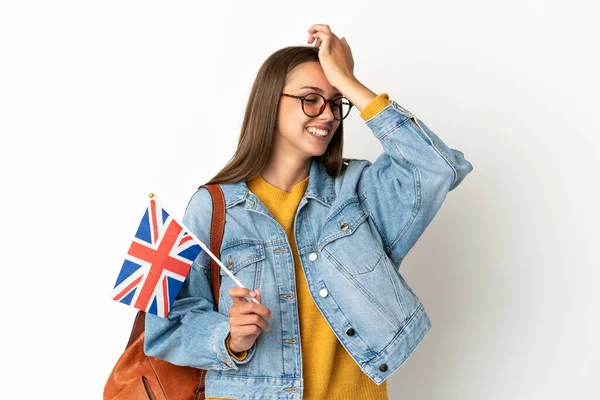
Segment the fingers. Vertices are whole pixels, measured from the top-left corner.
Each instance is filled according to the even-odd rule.
[[[229,334],[233,333],[238,335],[242,337],[251,336],[251,335],[256,336],[261,333],[261,329],[263,330],[265,329],[256,325],[245,325],[241,326],[236,326],[232,327],[232,332]],[[270,329],[268,328],[265,330],[267,331]]]
[[[327,46],[329,43],[331,36],[336,36],[331,31],[329,25],[321,24],[315,24],[308,29],[309,35],[308,42],[309,44],[316,40],[314,47],[320,48],[323,43]]]
[[[262,304],[258,304],[253,302],[248,302],[241,304],[235,304],[230,312],[230,315],[232,311],[237,314],[256,314],[270,319],[272,318],[272,314],[270,310]]]
[[[236,287],[232,287],[228,292],[232,299],[234,304],[245,303],[249,301],[245,298],[249,298],[256,297],[250,289],[246,288]]]
[[[246,300],[246,297],[255,297],[259,303],[261,302],[261,294],[260,289],[252,290],[245,288],[233,287],[229,289],[229,293],[232,298],[234,303],[229,311],[231,331],[234,337],[242,337],[250,335],[257,335],[261,330],[268,331],[270,330],[268,323],[264,318],[272,318],[272,313],[268,308],[261,304]]]
[[[269,326],[267,322],[264,318],[257,314],[235,314],[231,316],[230,325],[236,336],[253,334],[257,334],[261,330],[250,332],[250,328],[253,326],[256,326],[265,331],[269,331],[270,330]]]
[[[322,42],[322,39],[319,37],[320,33],[314,32],[316,33],[309,34],[308,42],[310,45],[313,41],[317,40],[316,41],[313,46],[319,48]]]
[[[330,36],[322,32],[316,32],[310,35],[312,37],[317,40],[316,41],[314,45],[314,47],[319,48],[323,47],[327,48],[328,45],[330,41]],[[314,40],[309,38],[309,43],[310,43]],[[326,46],[321,46],[324,44]]]
[[[308,29],[309,34],[307,42],[310,44],[314,42],[314,47],[321,48],[329,49],[333,42],[339,41],[344,49],[350,51],[350,47],[344,37],[340,39],[331,31],[329,25],[323,24],[315,24]]]
[[[271,312],[268,308],[261,304],[261,293],[259,289],[252,291],[246,288],[234,287],[227,290],[233,301],[233,305],[229,310],[229,314],[230,336],[229,347],[232,351],[237,352],[249,349],[263,330],[267,332],[271,329],[265,318],[272,318]],[[247,297],[257,301],[248,301]]]
[[[261,303],[261,296],[260,289],[255,290],[254,296],[251,295],[252,291],[250,289],[237,287],[231,287],[228,292],[233,300],[233,305],[230,310],[230,314],[257,314],[266,318],[272,318],[272,313],[268,308],[261,304],[246,300],[246,297],[256,297],[259,303]]]
[[[255,292],[257,301],[262,304],[261,296],[261,292],[260,289],[255,289],[254,292]]]
[[[308,30],[309,33],[314,33],[312,32],[320,31],[328,33],[331,33],[331,29],[330,29],[329,25],[325,24],[313,24]]]

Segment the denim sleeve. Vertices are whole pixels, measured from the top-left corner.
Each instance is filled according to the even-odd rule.
[[[383,146],[384,152],[371,164],[363,170],[358,186],[359,199],[369,213],[383,240],[387,253],[397,268],[439,210],[448,192],[456,188],[473,169],[472,164],[464,158],[462,151],[451,149],[431,130],[408,110],[392,100],[391,104],[365,122]]]
[[[225,341],[230,331],[228,316],[215,311],[210,286],[210,257],[206,251],[202,251],[195,260],[178,296],[174,302],[168,315],[164,318],[151,314],[146,314],[144,350],[147,355],[166,360],[176,365],[189,366],[204,369],[233,370],[238,369],[237,365],[247,363],[253,357],[255,346],[248,350],[247,357],[241,361],[233,359],[227,350]],[[208,189],[202,188],[193,195],[186,209],[182,223],[189,229],[206,245],[210,246],[210,227],[212,216],[212,201]]]

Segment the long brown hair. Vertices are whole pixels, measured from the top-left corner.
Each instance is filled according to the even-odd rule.
[[[235,183],[251,179],[261,173],[267,162],[272,148],[273,139],[276,129],[278,104],[289,73],[300,64],[313,61],[319,62],[318,48],[307,46],[290,46],[281,49],[270,55],[259,69],[250,93],[235,154],[222,170],[206,184],[221,183]],[[343,161],[347,160],[342,157],[343,149],[343,122],[342,120],[324,154],[320,157],[329,175],[335,177],[339,175]]]

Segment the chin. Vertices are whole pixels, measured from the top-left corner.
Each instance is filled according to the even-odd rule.
[[[311,155],[313,157],[319,157],[323,155],[326,152],[327,148],[326,146],[322,151],[313,151]]]

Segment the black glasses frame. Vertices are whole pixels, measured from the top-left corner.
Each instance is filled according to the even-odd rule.
[[[354,105],[347,98],[343,96],[339,96],[332,99],[327,99],[322,95],[318,93],[310,93],[304,96],[298,96],[285,93],[281,93],[281,95],[301,100],[302,105],[302,109],[305,115],[312,117],[316,117],[322,114],[326,107],[327,103],[331,104],[332,111],[333,111],[334,101],[341,99],[345,99],[348,106],[349,106],[348,111],[345,116],[340,119],[336,118],[334,111],[333,113],[334,119],[340,121],[346,118],[349,114],[351,110]],[[316,115],[310,115],[305,111],[304,104],[306,96],[317,95],[323,99],[323,103],[319,111]],[[340,114],[341,116],[341,109]]]

